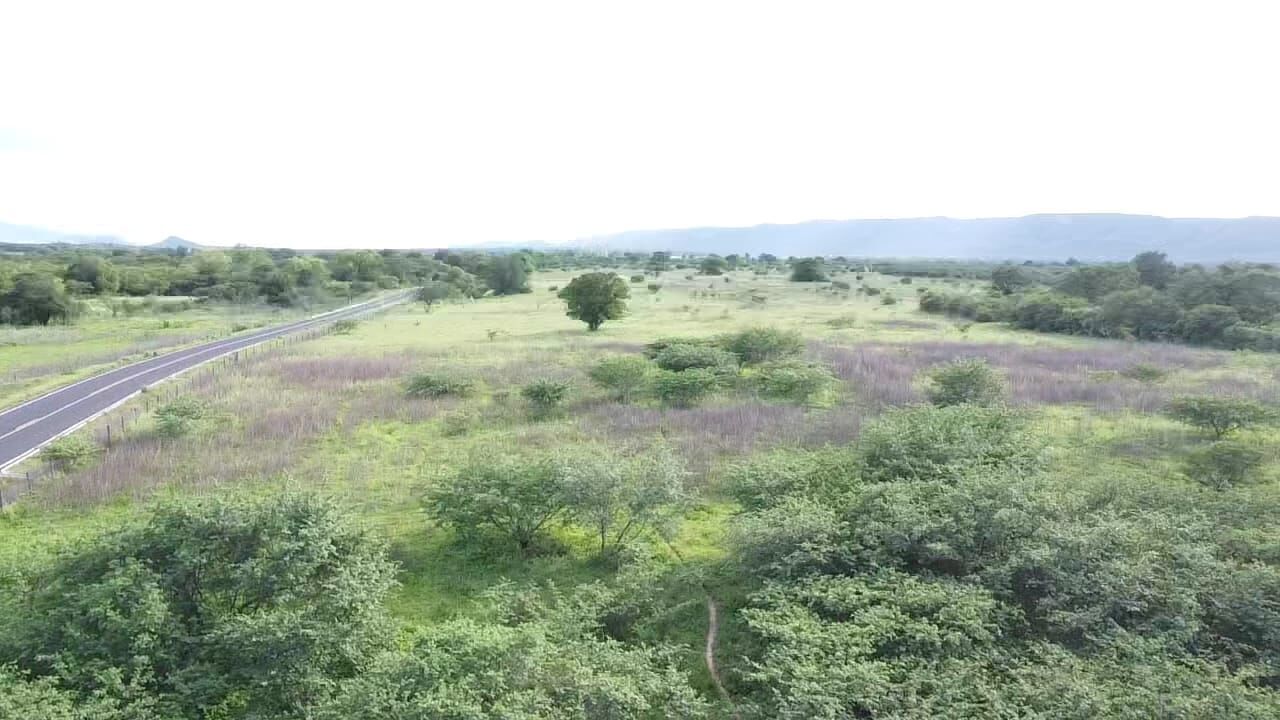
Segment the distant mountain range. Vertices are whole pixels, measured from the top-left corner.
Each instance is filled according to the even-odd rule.
[[[1064,260],[1071,257],[1084,261],[1125,260],[1144,250],[1160,250],[1178,262],[1215,262],[1233,260],[1280,262],[1280,217],[1252,217],[1236,219],[1182,218],[1117,214],[1042,214],[1013,218],[958,219],[942,217],[898,219],[812,221],[793,224],[768,224],[749,227],[716,227],[625,232],[583,240],[587,246],[604,249],[728,254],[733,253],[770,253],[780,256],[916,257],[1003,260]]]
[[[53,244],[57,243],[81,245],[129,245],[119,237],[103,235],[99,236],[91,235],[69,234],[36,227],[17,225],[0,222],[0,243],[31,244]]]
[[[171,236],[159,242],[143,246],[130,243],[119,237],[108,235],[88,235],[64,233],[37,227],[18,225],[0,222],[0,244],[65,244],[89,246],[110,246],[143,247],[153,249],[173,249],[184,248],[190,250],[204,249],[205,246],[175,236]]]
[[[632,231],[581,239],[566,246],[610,250],[652,251],[661,250],[697,254],[770,253],[780,256],[917,257],[999,260],[1064,260],[1073,257],[1082,261],[1125,260],[1144,250],[1161,250],[1177,262],[1217,262],[1233,260],[1280,262],[1280,217],[1252,217],[1235,219],[1181,218],[1118,214],[1040,214],[1013,218],[958,219],[942,217],[926,218],[812,221],[793,224],[767,224],[750,227],[714,227]],[[0,223],[0,243],[64,243],[82,245],[130,245],[118,237],[66,234],[39,228]],[[176,236],[145,247],[164,249],[205,247]],[[524,243],[508,247],[566,247],[558,245]]]

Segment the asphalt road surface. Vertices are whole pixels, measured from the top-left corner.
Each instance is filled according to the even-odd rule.
[[[404,301],[411,297],[411,293],[401,293],[394,296],[349,306],[304,320],[164,354],[103,373],[61,388],[0,413],[0,472],[25,459],[53,440],[72,431],[152,384],[216,358],[278,338],[331,323],[337,320],[361,316]]]

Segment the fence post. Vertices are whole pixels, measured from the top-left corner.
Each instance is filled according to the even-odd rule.
[[[25,474],[27,490],[29,494],[32,490],[32,480],[31,473],[28,469]]]
[[[112,445],[111,432],[111,425],[109,420],[106,426],[106,446],[109,451]]]

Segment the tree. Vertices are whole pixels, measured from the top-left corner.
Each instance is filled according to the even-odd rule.
[[[1262,463],[1265,457],[1261,450],[1251,445],[1230,440],[1218,440],[1205,448],[1194,451],[1187,458],[1184,471],[1186,475],[1192,479],[1216,490],[1223,490],[1246,483],[1254,472]]]
[[[1142,285],[1152,287],[1159,290],[1165,289],[1173,278],[1177,269],[1175,265],[1167,260],[1167,256],[1162,252],[1148,251],[1136,255],[1132,262],[1138,276],[1138,282]]]
[[[609,391],[617,401],[626,402],[641,394],[648,388],[654,369],[653,364],[643,357],[631,355],[621,355],[602,360],[589,371],[589,376],[596,384]]]
[[[25,272],[17,275],[14,279],[12,288],[0,300],[0,310],[5,321],[17,324],[34,324],[47,325],[54,320],[69,320],[73,314],[75,306],[68,296],[61,280],[51,275],[32,272]]]
[[[1153,288],[1145,286],[1137,289],[1112,293],[1103,298],[1099,313],[1099,320],[1112,336],[1128,334],[1142,340],[1163,340],[1174,335],[1182,314],[1181,308],[1167,294]]]
[[[1096,302],[1108,294],[1119,291],[1133,289],[1138,286],[1137,273],[1131,265],[1090,265],[1076,267],[1065,275],[1055,286],[1058,291],[1067,295],[1083,298],[1091,302]]]
[[[1171,418],[1210,432],[1219,440],[1229,434],[1271,421],[1274,417],[1274,413],[1263,405],[1251,399],[1207,396],[1187,396],[1178,398],[1170,402],[1166,412]]]
[[[501,718],[505,720],[547,720],[551,718],[586,720],[649,720],[662,717],[700,720],[708,716],[708,706],[683,670],[675,648],[619,642],[601,634],[600,586],[566,597],[553,590],[503,587],[488,594],[497,598],[492,613],[506,621],[484,624],[467,617],[429,624],[414,633],[413,647],[404,652],[388,653],[371,666],[365,674],[342,685],[334,697],[308,716],[317,720],[449,720]]]
[[[566,302],[568,316],[586,323],[589,331],[595,332],[607,320],[619,319],[625,315],[627,306],[625,300],[630,297],[629,287],[625,281],[614,273],[594,272],[577,276],[565,287],[560,290],[557,296]]]
[[[663,251],[654,251],[651,255],[647,264],[647,269],[655,274],[663,272],[669,268],[670,262],[670,253]]]
[[[112,294],[119,289],[120,281],[120,275],[116,268],[107,260],[96,255],[82,254],[69,266],[66,272],[67,279],[84,283],[92,287],[97,294],[102,295]]]
[[[448,283],[440,281],[426,281],[419,289],[416,296],[417,300],[425,304],[428,310],[436,303],[444,300],[450,297],[453,292],[453,288]]]
[[[684,480],[688,474],[682,461],[667,446],[656,446],[627,459],[614,457],[607,453],[593,453],[562,462],[561,468],[571,513],[574,519],[588,526],[598,539],[600,555],[614,556],[647,531],[657,531],[668,536],[672,528],[671,523],[685,498]]]
[[[722,275],[728,267],[726,260],[719,256],[714,255],[706,257],[702,260],[699,267],[702,274],[706,275],[717,276]]]
[[[546,456],[524,456],[498,455],[474,460],[430,490],[427,501],[427,511],[435,519],[464,537],[482,530],[495,531],[514,543],[523,555],[531,554],[535,543],[550,524],[563,516],[568,505],[562,478],[554,461]]]
[[[1004,295],[1010,295],[1030,285],[1032,279],[1021,269],[1015,265],[1006,264],[996,268],[992,271],[991,278],[993,287]]]
[[[544,418],[551,416],[557,412],[571,389],[571,384],[565,381],[543,378],[532,381],[522,387],[520,393],[528,402],[535,417]]]
[[[1004,384],[996,373],[984,359],[958,359],[932,369],[927,375],[926,396],[931,404],[941,407],[964,404],[991,406],[1002,403],[1005,396]]]
[[[486,275],[486,282],[495,295],[510,295],[527,293],[531,292],[528,282],[527,276],[530,269],[528,257],[521,253],[515,253],[496,257],[490,261]]]
[[[824,282],[828,280],[824,267],[823,259],[819,257],[796,259],[792,264],[792,272],[790,280],[794,282]]]
[[[1227,330],[1241,321],[1239,313],[1233,308],[1227,306],[1211,305],[1199,305],[1193,308],[1182,317],[1177,326],[1177,333],[1185,341],[1193,344],[1218,346],[1223,344]]]
[[[56,678],[59,686],[83,699],[149,695],[166,709],[162,717],[206,717],[209,711],[251,708],[264,717],[291,716],[323,695],[337,681],[350,677],[388,645],[394,636],[383,605],[394,582],[395,567],[384,556],[383,546],[348,520],[333,503],[304,495],[285,494],[266,499],[219,497],[161,505],[148,520],[82,544],[39,573],[17,617],[0,617],[0,656],[15,658],[20,668],[34,676]]]

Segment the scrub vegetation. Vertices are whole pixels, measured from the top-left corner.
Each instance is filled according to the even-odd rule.
[[[1176,295],[1188,272],[1224,282],[1224,270],[1183,270],[1145,261],[1127,266],[998,266],[969,263],[653,255],[511,254],[489,266],[445,253],[424,259],[466,272],[483,292],[432,292],[340,332],[275,348],[180,379],[106,449],[92,426],[45,452],[62,464],[0,516],[0,716],[42,719],[403,718],[1276,718],[1280,713],[1280,355],[1179,335],[1191,310],[1180,305],[1167,334],[1031,332],[1004,315],[982,323],[973,311],[937,313],[926,298],[971,298],[980,307],[1009,308],[1064,294],[1088,267],[1134,275],[1132,293]],[[1267,332],[1266,319],[1230,302],[1248,331]],[[77,331],[86,317],[35,332]],[[176,320],[208,312],[199,304],[173,315]]]

